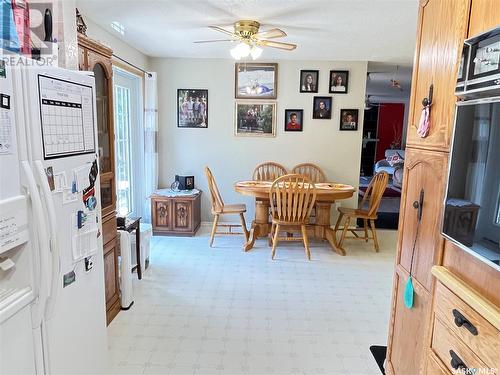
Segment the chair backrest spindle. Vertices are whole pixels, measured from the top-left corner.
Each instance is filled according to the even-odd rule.
[[[215,212],[222,212],[222,211],[224,207],[224,203],[218,188],[214,177],[211,171],[208,166],[206,167],[205,168],[205,173],[208,181],[208,185],[211,195],[212,206],[212,210]]]
[[[277,178],[287,174],[288,173],[285,167],[280,164],[273,162],[266,162],[261,164],[260,164],[254,169],[253,176],[253,180],[262,181],[273,181]]]
[[[327,181],[326,175],[320,167],[312,163],[302,163],[297,165],[292,169],[292,173],[299,174],[306,176],[314,183],[322,183]]]

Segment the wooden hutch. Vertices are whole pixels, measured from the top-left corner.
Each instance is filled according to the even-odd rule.
[[[96,85],[97,119],[101,198],[103,242],[104,248],[104,269],[107,324],[109,324],[118,313],[121,307],[120,302],[118,272],[118,259],[116,213],[115,162],[114,155],[113,86],[112,80],[113,74],[111,58],[112,50],[78,32],[79,70],[93,71]]]
[[[417,37],[408,123],[406,155],[393,290],[386,365],[386,374],[406,375],[427,374],[451,374],[451,351],[458,353],[471,364],[482,365],[486,367],[500,367],[500,333],[492,320],[498,323],[500,300],[500,272],[485,264],[448,241],[440,234],[443,214],[449,151],[453,128],[456,98],[455,86],[464,40],[500,25],[500,0],[420,0],[418,19]],[[417,226],[417,211],[412,205],[419,200],[421,188],[425,191],[422,220],[413,267],[413,283],[415,291],[414,306],[408,310],[404,305],[403,293],[409,274],[413,242]],[[431,84],[433,88],[430,132],[426,138],[421,138],[417,133],[423,98],[428,97]],[[462,311],[480,331],[477,336],[472,335],[455,323],[451,314],[454,309]]]

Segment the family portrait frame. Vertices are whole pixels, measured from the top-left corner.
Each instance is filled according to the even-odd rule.
[[[182,128],[208,128],[208,89],[177,89],[177,127]]]
[[[303,113],[303,109],[285,109],[284,124],[284,130],[288,132],[288,131],[293,132],[303,132],[303,122],[304,118]]]
[[[235,100],[234,129],[234,134],[237,136],[250,137],[248,136],[265,137],[276,137],[276,101]]]
[[[332,119],[332,96],[314,96],[313,101],[313,119]]]
[[[358,129],[359,117],[359,110],[357,109],[341,109],[340,114],[340,128],[338,128],[342,131],[357,131]]]
[[[299,93],[318,93],[319,79],[319,70],[301,70],[300,72]]]
[[[345,70],[330,70],[329,85],[329,93],[340,94],[348,94],[349,75],[349,71]]]
[[[261,99],[268,100],[277,98],[278,63],[235,63],[235,99]]]

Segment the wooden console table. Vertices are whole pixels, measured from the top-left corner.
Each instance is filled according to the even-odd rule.
[[[186,191],[175,191],[171,189],[160,189],[151,195],[151,211],[153,235],[179,235],[194,236],[200,225],[201,221],[201,191],[197,189]]]

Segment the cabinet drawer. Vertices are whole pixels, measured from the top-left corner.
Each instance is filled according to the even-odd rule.
[[[426,373],[428,375],[449,375],[450,373],[444,366],[438,358],[431,352],[430,352],[427,360]]]
[[[455,354],[457,360],[461,361],[464,366],[470,369],[477,368],[486,369],[487,365],[480,360],[470,349],[441,322],[439,318],[435,317],[434,320],[434,325],[432,343],[432,349],[437,356],[446,366],[451,373],[456,372],[459,367],[454,368],[452,365],[452,354]]]
[[[436,314],[443,323],[452,331],[475,353],[490,367],[500,369],[500,332],[473,309],[443,285],[438,283],[436,288],[435,307]],[[455,316],[462,317],[467,321],[461,322],[459,320],[455,321]],[[477,331],[477,335],[473,334],[468,328],[474,331],[474,327]]]

